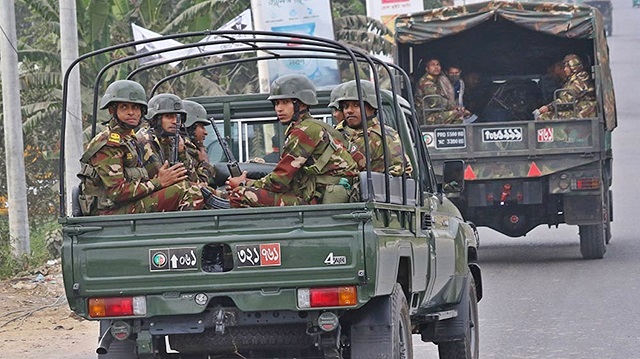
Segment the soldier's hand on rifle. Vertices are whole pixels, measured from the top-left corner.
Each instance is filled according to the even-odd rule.
[[[247,172],[243,171],[241,175],[242,176],[234,177],[229,177],[226,182],[227,185],[232,189],[242,185],[242,186],[246,185],[247,181]]]
[[[163,188],[174,184],[187,179],[187,171],[182,163],[178,163],[170,167],[167,160],[159,170],[158,174],[158,178]]]
[[[184,152],[185,150],[185,144],[184,140],[180,135],[179,138],[179,142],[178,151],[180,152]]]

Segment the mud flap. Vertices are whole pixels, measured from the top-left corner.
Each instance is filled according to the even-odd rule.
[[[390,296],[373,298],[369,303],[359,310],[358,319],[352,323],[350,330],[351,346],[359,348],[367,348],[367,353],[356,352],[352,354],[352,359],[359,358],[371,358],[370,353],[384,353],[392,345],[391,340],[391,335],[392,327],[387,324],[391,322],[391,307],[392,305]]]
[[[564,219],[566,223],[574,225],[577,224],[581,225],[594,224],[602,224],[603,220],[602,205],[602,198],[598,195],[590,195],[586,196],[564,196]]]
[[[465,338],[466,330],[469,326],[470,315],[468,301],[470,300],[468,286],[470,285],[469,281],[473,278],[470,272],[465,279],[462,289],[462,296],[460,302],[450,309],[457,311],[458,315],[453,318],[430,323],[422,328],[420,331],[422,341],[438,343],[440,342],[457,340]]]

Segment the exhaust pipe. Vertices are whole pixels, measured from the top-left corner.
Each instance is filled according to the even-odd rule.
[[[99,341],[98,345],[99,343],[97,350],[96,348],[96,353],[100,355],[104,355],[108,353],[108,350],[112,343],[114,339],[114,338],[111,332],[111,327],[109,327],[103,334]]]

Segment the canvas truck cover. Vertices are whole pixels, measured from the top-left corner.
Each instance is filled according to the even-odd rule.
[[[602,15],[591,6],[551,3],[491,1],[459,6],[445,7],[400,16],[395,20],[396,31],[395,38],[399,47],[406,45],[420,45],[444,38],[454,36],[487,22],[501,20],[511,22],[517,26],[537,32],[568,39],[588,39],[593,41],[595,55],[594,59],[600,79],[597,91],[603,105],[607,130],[613,130],[617,125],[614,90],[609,62],[609,56]]]

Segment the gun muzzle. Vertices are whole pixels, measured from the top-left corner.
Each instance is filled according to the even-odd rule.
[[[111,332],[111,327],[109,327],[102,335],[101,339],[100,337],[98,348],[96,349],[96,353],[100,355],[104,355],[108,353],[108,350],[112,343],[114,339],[114,338]]]

